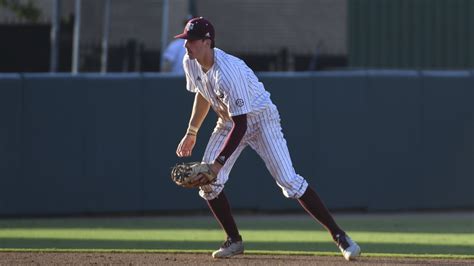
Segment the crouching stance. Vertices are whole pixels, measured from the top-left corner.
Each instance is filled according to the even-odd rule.
[[[202,162],[213,178],[201,178],[199,195],[204,198],[215,217],[227,235],[227,239],[220,248],[211,254],[215,258],[227,258],[244,252],[243,242],[231,212],[231,209],[223,189],[234,164],[244,148],[250,146],[263,160],[267,168],[286,197],[296,199],[308,213],[323,225],[329,232],[345,258],[350,261],[360,255],[360,247],[338,226],[317,194],[308,184],[306,180],[295,172],[281,127],[278,109],[271,101],[270,94],[259,81],[252,70],[241,60],[215,47],[214,39],[215,35],[214,28],[208,20],[201,17],[190,20],[182,33],[174,37],[185,39],[186,55],[183,62],[188,90],[196,94],[191,116],[186,134],[179,144],[176,152],[179,157],[190,156],[196,142],[196,135],[211,106],[218,116],[217,124],[209,140]]]

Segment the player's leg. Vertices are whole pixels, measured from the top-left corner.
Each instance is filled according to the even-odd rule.
[[[273,112],[271,116],[268,116],[261,120],[260,132],[250,142],[251,147],[254,148],[264,161],[268,169],[282,190],[284,195],[289,198],[293,198],[297,199],[304,209],[327,229],[340,248],[343,253],[347,260],[346,254],[357,256],[360,251],[359,247],[348,238],[345,233],[334,220],[332,216],[316,192],[307,184],[306,180],[295,172],[288,149],[286,141],[284,138],[281,128],[279,116],[277,112]],[[351,242],[354,248],[353,252],[345,254],[343,250],[346,250],[351,247]]]
[[[282,189],[286,197],[297,199],[306,211],[317,220],[334,236],[343,232],[336,223],[327,209],[317,194],[307,183],[305,179],[297,174],[293,167],[286,141],[281,130],[279,119],[275,117],[274,119],[266,119],[261,122],[260,134],[256,135],[256,139],[251,141],[250,144],[263,159],[269,171],[275,179],[277,183]]]
[[[225,232],[227,236],[227,240],[223,243],[221,247],[212,254],[214,258],[225,258],[244,253],[244,249],[241,237],[231,211],[231,207],[223,190],[225,184],[228,179],[228,176],[236,160],[247,144],[242,140],[242,143],[234,152],[220,171],[217,178],[216,182],[210,185],[204,186],[200,188],[200,196],[204,198],[217,221]],[[217,127],[211,136],[202,161],[209,163],[213,161],[221,150],[230,128],[221,128]]]
[[[330,213],[316,192],[309,186],[305,192],[298,200],[302,207],[313,217],[326,227],[326,228],[331,234],[333,239],[342,253],[347,260],[351,260],[360,255],[360,248],[337,224],[332,217]]]
[[[336,236],[345,234],[343,230],[339,227],[317,193],[309,186],[308,187],[305,192],[301,197],[297,199],[300,204],[309,214],[323,225],[330,233],[334,240],[336,240]]]
[[[211,255],[215,258],[227,258],[239,254],[243,254],[244,248],[241,235],[240,235],[231,211],[231,207],[223,190],[217,197],[211,200],[207,200],[207,203],[214,216],[221,226],[221,228],[227,233],[227,238],[218,250],[214,251]]]

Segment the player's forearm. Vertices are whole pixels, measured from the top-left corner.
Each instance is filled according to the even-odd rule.
[[[226,161],[233,153],[237,149],[246,132],[247,128],[247,114],[242,114],[244,115],[240,115],[232,117],[234,124],[232,129],[229,134],[222,150],[216,159],[216,162],[222,165],[224,165]]]
[[[199,93],[196,93],[192,111],[188,127],[187,134],[196,135],[204,120],[208,113],[210,107],[210,103]]]

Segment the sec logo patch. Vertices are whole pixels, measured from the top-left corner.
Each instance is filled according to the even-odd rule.
[[[240,107],[244,106],[244,102],[243,99],[237,99],[235,103],[238,107]]]

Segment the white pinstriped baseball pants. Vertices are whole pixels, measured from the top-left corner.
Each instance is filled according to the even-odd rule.
[[[308,184],[306,180],[295,172],[287,146],[287,142],[284,138],[280,122],[280,117],[276,106],[272,105],[257,115],[247,115],[247,130],[240,144],[227,161],[219,173],[216,181],[212,184],[201,187],[199,193],[201,197],[207,200],[211,200],[218,196],[221,192],[237,159],[245,147],[249,145],[263,160],[267,168],[284,194],[288,198],[300,198],[306,190]],[[214,161],[222,149],[228,134],[232,127],[232,122],[223,123],[220,118],[210,138],[203,157],[203,162],[210,163]]]

